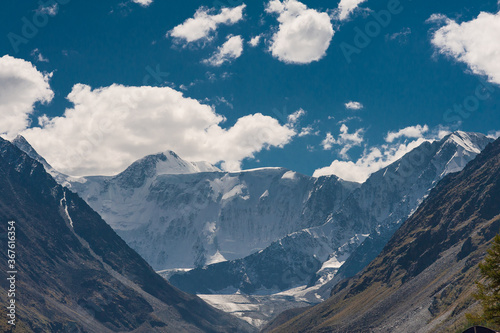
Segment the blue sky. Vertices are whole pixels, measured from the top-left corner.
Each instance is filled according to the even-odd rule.
[[[169,148],[189,159],[212,159],[228,169],[281,166],[310,175],[337,160],[337,168],[324,171],[354,180],[364,179],[350,174],[348,161],[357,162],[361,174],[374,171],[425,139],[437,139],[446,132],[458,129],[492,134],[500,130],[499,84],[500,42],[498,32],[498,1],[400,1],[399,10],[362,45],[356,43],[357,31],[376,26],[373,14],[387,9],[390,1],[368,1],[343,0],[343,5],[353,4],[353,12],[340,14],[338,1],[259,1],[245,2],[233,0],[176,2],[155,0],[141,4],[130,1],[62,1],[43,4],[33,1],[5,3],[1,15],[0,57],[8,55],[14,58],[5,68],[21,65],[20,59],[30,62],[40,75],[36,82],[29,82],[35,75],[25,66],[27,86],[42,85],[46,92],[24,96],[24,112],[31,121],[17,129],[56,167],[72,174],[113,173],[140,156]],[[102,130],[79,157],[64,160],[62,151],[69,150],[86,140],[87,122],[80,127],[66,120],[55,126],[49,122],[56,117],[63,117],[66,109],[91,114],[93,118],[124,107],[110,101],[128,93],[142,99],[123,102],[136,105],[130,112],[158,114],[161,103],[178,103],[185,117],[180,124],[152,129],[150,124],[132,114],[126,119],[139,129],[121,131],[120,113],[113,113],[113,134]],[[190,42],[197,29],[172,30],[195,16],[198,10],[208,23],[215,27],[198,40]],[[7,86],[17,74],[2,73],[0,66],[0,112],[8,112]],[[201,150],[188,138],[195,130],[206,146]],[[466,116],[457,116],[454,107],[471,103]],[[155,86],[158,90],[135,90],[119,89],[112,85],[131,87]],[[488,97],[474,100],[477,89],[486,86]],[[26,22],[33,23],[41,19],[36,30],[26,34]],[[347,47],[357,47],[348,60],[345,55]],[[390,143],[386,138],[389,132],[399,132]],[[258,45],[252,46],[249,41],[261,35]],[[14,135],[13,131],[0,127],[5,136]],[[94,93],[97,88],[104,88],[106,93]],[[182,93],[180,97],[166,87]],[[308,23],[311,31],[303,32]],[[175,118],[175,110],[167,116]],[[206,107],[213,106],[213,115]]]

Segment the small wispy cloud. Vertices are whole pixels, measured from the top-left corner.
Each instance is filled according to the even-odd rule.
[[[351,116],[353,117],[348,117],[344,119],[337,122],[337,125],[345,124],[349,122],[354,120],[361,121],[363,120],[360,117],[356,116]]]
[[[221,46],[218,49],[211,57],[203,61],[206,64],[217,67],[227,62],[230,62],[238,58],[242,55],[243,51],[243,40],[241,36],[229,36],[226,42]]]
[[[293,113],[289,115],[288,115],[287,119],[289,124],[293,125],[297,124],[300,118],[306,115],[306,111],[303,110],[303,109],[299,109]]]
[[[45,58],[39,50],[38,47],[31,52],[31,56],[33,56],[34,57],[36,61],[41,62],[47,62],[48,64],[49,60],[46,58]]]
[[[133,2],[140,5],[144,7],[147,7],[152,4],[153,0],[132,0],[132,2]]]
[[[327,132],[325,139],[321,143],[324,150],[331,150],[335,144],[343,147],[342,148],[339,153],[341,157],[347,159],[348,157],[347,152],[352,148],[356,146],[360,146],[363,142],[364,128],[359,129],[352,133],[349,133],[349,128],[343,123],[340,129],[340,133],[337,139],[334,138],[331,132]]]
[[[420,138],[424,137],[424,134],[429,131],[429,127],[427,125],[421,126],[422,125],[417,125],[415,126],[411,126],[398,130],[400,131],[394,132],[388,132],[387,137],[386,135],[385,141],[390,143],[392,142],[396,139],[398,139],[402,137],[411,138]]]
[[[188,19],[168,32],[167,35],[174,38],[178,41],[182,41],[186,43],[190,43],[203,40],[211,40],[211,34],[215,32],[220,25],[231,25],[235,24],[243,19],[243,12],[247,5],[243,4],[233,8],[222,8],[219,14],[215,14],[215,9],[211,9],[204,7],[200,7],[196,12],[193,18]]]
[[[345,105],[346,109],[355,110],[359,110],[363,108],[365,106],[359,102],[353,101],[349,101],[351,102],[345,103]]]
[[[395,41],[395,40],[400,42],[401,43],[405,43],[408,41],[408,37],[412,32],[412,30],[410,28],[406,27],[400,31],[389,35],[386,35],[386,40]]]
[[[54,3],[53,5],[49,6],[40,5],[40,6],[37,10],[36,9],[37,13],[45,14],[51,16],[56,16],[59,10],[59,6],[58,3]]]
[[[249,42],[248,43],[251,47],[255,47],[259,45],[260,41],[262,36],[261,35],[257,35],[257,36],[251,38]]]
[[[318,135],[319,133],[319,131],[316,131],[312,124],[302,128],[298,135],[298,137],[302,137],[310,135]]]
[[[488,137],[496,140],[497,139],[500,137],[500,131],[492,131],[488,133]],[[499,4],[500,6],[500,2],[499,0]]]

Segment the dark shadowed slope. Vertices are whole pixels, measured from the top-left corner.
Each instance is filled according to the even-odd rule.
[[[500,230],[500,139],[491,144],[461,172],[449,175],[440,182],[412,217],[408,219],[394,235],[379,256],[356,277],[339,283],[334,289],[330,299],[298,316],[277,328],[273,332],[437,332],[455,331],[465,313],[477,304],[471,296],[478,274],[477,263],[483,259],[487,248],[493,238]]]
[[[7,263],[7,221],[16,221],[17,289],[16,298],[18,321],[17,332],[107,332],[124,331],[147,332],[248,332],[253,330],[249,325],[209,306],[197,297],[183,293],[171,286],[162,278],[135,252],[81,199],[75,194],[57,184],[40,163],[34,160],[7,141],[0,139],[0,210],[2,261]],[[2,304],[6,304],[6,279],[2,278],[1,293]]]

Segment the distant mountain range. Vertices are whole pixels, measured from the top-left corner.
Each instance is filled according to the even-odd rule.
[[[76,194],[61,186],[46,172],[43,165],[31,158],[9,142],[0,138],[0,210],[1,232],[2,261],[7,263],[7,227],[9,221],[14,221],[16,230],[16,295],[17,313],[16,332],[94,332],[98,333],[124,331],[155,332],[251,332],[255,330],[248,324],[210,306],[197,297],[179,291],[154,272],[152,268],[113,231],[111,227]],[[3,278],[1,284],[0,296],[3,304],[7,304],[7,280]],[[5,332],[11,331],[2,319],[1,329]],[[6,319],[6,309],[3,305],[0,314]]]
[[[342,203],[331,207],[323,220],[316,220],[313,226],[290,234],[274,242],[265,249],[242,259],[220,263],[171,276],[170,281],[180,289],[193,293],[223,293],[239,290],[248,293],[277,292],[301,285],[320,286],[326,283],[322,288],[312,288],[309,300],[313,302],[320,298],[327,297],[334,284],[343,278],[354,275],[378,255],[392,234],[416,209],[432,188],[447,174],[461,170],[492,140],[481,134],[473,133],[455,132],[434,143],[426,142],[392,164],[371,175],[367,181],[355,189],[346,198],[338,198]],[[327,201],[320,196],[315,196],[316,210],[326,209],[318,204]],[[340,266],[340,272],[332,280]]]
[[[378,255],[393,234],[407,218],[411,216],[436,184],[448,174],[462,170],[466,164],[476,157],[492,139],[477,133],[454,132],[439,141],[426,142],[387,167],[371,175],[365,183],[360,184],[344,181],[334,176],[314,178],[281,168],[265,168],[232,173],[224,172],[207,163],[192,163],[183,160],[172,151],[148,156],[134,163],[121,174],[111,177],[96,176],[81,178],[68,177],[56,171],[21,137],[12,142],[42,163],[58,182],[76,192],[135,250],[151,265],[179,289],[192,293],[211,294],[232,294],[238,292],[258,295],[272,294],[302,285],[299,305],[317,303],[328,297],[332,288],[341,280],[356,274]]]
[[[475,309],[477,303],[472,296],[475,281],[479,279],[477,264],[484,258],[486,250],[494,236],[500,231],[500,139],[491,144],[461,172],[448,175],[436,186],[418,209],[395,233],[379,255],[358,275],[336,284],[331,298],[297,316],[297,312],[282,314],[275,324],[271,324],[267,331],[278,332],[456,332],[464,329],[466,313]],[[281,325],[284,320],[295,317]]]

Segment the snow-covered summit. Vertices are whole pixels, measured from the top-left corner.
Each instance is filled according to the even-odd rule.
[[[189,162],[184,160],[180,157],[173,151],[168,151],[155,155],[151,155],[157,158],[156,168],[156,172],[158,175],[167,174],[186,174],[204,172],[220,172],[221,170],[213,165],[207,162]]]
[[[475,158],[475,156],[481,152],[492,139],[483,134],[470,132],[456,131],[443,138],[439,143],[440,144],[439,149],[434,160],[434,164],[438,170],[442,170],[440,178],[447,174],[461,171],[469,161]]]
[[[203,172],[219,172],[222,170],[207,162],[189,162],[181,158],[174,151],[166,151],[164,152],[147,156],[135,162],[127,168],[124,172],[125,173],[138,170],[148,173],[155,173],[156,175],[171,174],[187,174]]]
[[[131,164],[126,170],[114,177],[110,177],[119,181],[122,186],[136,188],[144,185],[147,179],[151,179],[161,175],[173,175],[192,174],[204,172],[221,172],[221,170],[207,162],[195,162],[195,163],[186,161],[180,157],[173,151],[167,151],[165,152],[147,156]]]
[[[23,136],[19,135],[18,136],[10,142],[13,144],[22,151],[24,152],[30,157],[36,160],[40,163],[46,168],[53,169],[46,160],[35,151],[35,150],[28,142]]]
[[[443,144],[449,143],[453,143],[459,146],[468,151],[478,154],[482,151],[480,150],[485,147],[492,140],[482,133],[466,132],[461,131],[457,131],[450,134],[442,140],[446,142]]]

